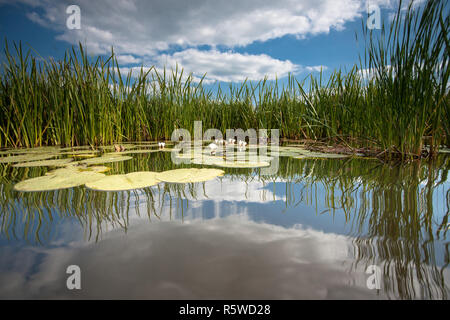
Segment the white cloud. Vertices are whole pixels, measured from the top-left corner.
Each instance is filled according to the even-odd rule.
[[[206,73],[206,81],[227,81],[236,82],[245,80],[247,78],[250,80],[258,80],[262,79],[266,76],[270,79],[281,78],[286,76],[290,73],[296,73],[300,71],[301,67],[287,60],[284,61],[272,58],[266,54],[253,55],[229,52],[220,52],[216,50],[203,51],[195,49],[189,49],[169,55],[161,55],[157,57],[155,65],[160,67],[165,66],[169,68],[175,68],[177,64],[188,72],[192,72],[196,79],[200,78]]]
[[[153,55],[155,51],[167,49],[172,45],[192,46],[205,45],[224,45],[229,47],[244,46],[256,41],[264,41],[288,35],[302,36],[328,32],[333,28],[341,29],[346,22],[358,18],[362,7],[361,0],[281,0],[276,2],[267,0],[263,1],[250,0],[243,2],[239,0],[223,0],[212,1],[194,0],[189,2],[172,0],[129,0],[125,1],[99,0],[95,1],[81,0],[76,2],[81,10],[81,30],[68,30],[65,23],[68,16],[64,11],[73,1],[63,1],[37,0],[32,2],[20,1],[28,3],[33,11],[27,15],[33,21],[46,22],[58,28],[61,33],[59,39],[75,44],[80,41],[85,43],[93,54],[108,53],[112,44],[117,52],[122,54]]]
[[[364,69],[360,69],[357,73],[361,76],[363,80],[371,80],[380,75],[380,73],[377,69],[373,68],[370,69],[368,68]],[[387,65],[385,69],[385,72],[387,73],[393,68],[389,65]],[[396,70],[392,71],[395,72],[395,71]]]
[[[36,12],[30,12],[26,14],[27,18],[36,23],[40,25],[45,27],[49,27],[49,25],[45,19],[40,17]]]
[[[131,55],[117,55],[116,57],[119,64],[136,64],[141,62],[142,60]]]
[[[204,51],[196,49],[189,49],[169,54],[163,54],[155,57],[147,61],[144,66],[128,67],[122,67],[120,70],[122,74],[127,74],[131,71],[134,77],[138,76],[142,70],[146,73],[153,65],[160,74],[165,66],[167,70],[173,70],[183,68],[185,80],[190,73],[196,83],[206,74],[204,83],[212,83],[217,81],[230,82],[237,82],[247,80],[260,80],[266,77],[270,80],[286,77],[289,73],[296,74],[303,72],[319,72],[321,69],[326,70],[327,66],[307,66],[305,67],[295,64],[288,60],[282,60],[276,59],[264,54],[254,55],[231,52],[221,52],[217,50],[212,50]]]
[[[75,293],[78,298],[166,298],[177,299],[232,298],[287,299],[349,297],[362,295],[365,299],[376,296],[365,288],[365,273],[349,274],[347,270],[351,257],[351,239],[345,236],[299,227],[285,228],[264,223],[257,223],[241,215],[233,215],[228,217],[207,220],[195,219],[183,223],[171,222],[148,223],[131,226],[125,240],[122,230],[110,231],[99,243],[85,243],[81,241],[58,247],[35,249],[27,247],[17,252],[11,250],[0,252],[0,298],[53,298],[66,299],[74,297],[73,293],[65,287],[67,266],[73,264],[80,266],[82,273],[82,290]],[[14,269],[7,267],[17,265]]]
[[[319,65],[321,66],[309,66],[305,67],[305,70],[309,72],[319,72],[327,70],[327,66]]]
[[[76,45],[79,41],[85,46],[90,54],[109,54],[113,46],[121,65],[139,64],[144,62],[147,67],[153,65],[162,68],[164,62],[172,66],[177,63],[188,72],[195,72],[196,79],[207,73],[207,81],[241,81],[245,79],[259,80],[267,76],[271,79],[285,77],[288,73],[317,72],[322,66],[303,66],[297,65],[288,60],[278,60],[263,54],[254,55],[217,51],[217,46],[232,48],[243,46],[259,41],[263,42],[288,35],[301,39],[305,37],[328,32],[332,29],[342,30],[346,22],[360,18],[365,9],[366,0],[281,0],[276,2],[268,0],[217,0],[213,1],[195,0],[190,1],[166,0],[113,0],[80,0],[76,3],[81,9],[81,30],[69,30],[66,26],[66,7],[74,1],[28,0],[15,0],[29,5],[30,11],[25,14],[32,21],[42,26],[58,31],[57,39]],[[370,0],[380,5],[390,7],[394,1],[386,0]],[[179,51],[172,54],[160,55],[162,51],[175,48]],[[204,52],[197,48],[204,45],[212,48]]]

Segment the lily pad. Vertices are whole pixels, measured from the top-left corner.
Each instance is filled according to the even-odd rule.
[[[167,152],[178,151],[179,153],[180,149],[176,148],[165,148],[167,147],[160,149],[157,150],[163,152]]]
[[[183,159],[191,159],[201,157],[203,154],[202,149],[198,148],[199,149],[191,149],[189,153],[185,150],[184,149],[182,153],[180,150],[180,152],[176,154],[176,158]],[[209,152],[208,155],[210,154]]]
[[[87,155],[91,155],[100,151],[96,150],[73,150],[71,151],[67,151],[61,152],[58,154],[65,155],[72,155],[76,156]]]
[[[221,162],[218,162],[214,164],[220,167],[233,168],[257,168],[270,166],[270,163],[265,161],[257,161],[259,162],[251,161],[225,161]]]
[[[71,157],[76,158],[91,158],[98,157],[98,154],[88,153],[84,154],[72,154]]]
[[[120,153],[116,154],[106,154],[100,157],[87,159],[80,161],[81,164],[88,164],[86,165],[95,164],[99,164],[117,162],[124,161],[132,159],[132,157],[124,155],[122,155]]]
[[[325,153],[313,152],[310,152],[294,157],[296,159],[315,158],[331,158],[329,159],[336,158],[345,158],[349,157],[348,155],[340,154]]]
[[[154,141],[143,141],[139,142],[134,142],[132,143],[139,147],[159,147],[158,142]],[[169,145],[173,145],[173,143],[169,141],[166,141],[164,142],[166,146]]]
[[[300,153],[307,152],[309,151],[305,149],[300,147],[290,147],[280,146],[276,147],[272,146],[271,147],[267,149],[269,149],[272,151],[278,149],[278,152],[293,152]]]
[[[71,147],[67,147],[61,148],[58,150],[61,152],[75,152],[79,150],[93,150],[93,147],[89,146],[75,146]]]
[[[104,166],[88,166],[90,167],[85,167],[77,168],[81,171],[88,171],[92,172],[103,173],[108,171],[112,168]]]
[[[215,156],[211,156],[203,155],[202,156],[193,158],[192,162],[193,164],[202,165],[214,165],[217,163],[225,161],[223,159],[223,158]]]
[[[54,159],[52,160],[32,161],[31,162],[19,163],[12,166],[14,167],[34,167],[53,166],[65,166],[72,162],[72,159]]]
[[[17,149],[5,149],[0,151],[0,155],[8,155],[20,153],[21,152],[17,152]]]
[[[58,146],[41,146],[43,147],[25,148],[20,148],[9,150],[10,151],[14,151],[10,153],[19,154],[24,154],[22,155],[29,154],[50,154],[57,153],[61,151],[61,148]]]
[[[211,180],[215,178],[224,174],[224,170],[214,169],[209,169],[203,168],[199,169],[195,168],[191,168],[187,169],[178,169],[166,171],[162,172],[157,175],[157,179],[158,179],[164,182],[175,183],[188,183],[201,182]]]
[[[296,157],[302,155],[302,153],[290,151],[281,151],[283,152],[279,152],[278,155],[280,157]]]
[[[119,153],[122,153],[131,149],[133,149],[139,147],[133,144],[121,143],[119,143],[114,145],[99,146],[98,148],[102,150],[115,150],[115,146],[122,146],[126,149],[123,151]]]
[[[25,162],[38,161],[50,159],[55,157],[57,155],[55,154],[22,154],[24,155],[20,155],[1,157],[0,159],[0,163],[14,163]]]
[[[48,172],[44,175],[62,175],[71,174],[74,172],[85,172],[98,173],[102,173],[106,172],[110,170],[110,168],[105,166],[79,166],[77,161],[72,163],[70,163],[63,168],[59,168]]]
[[[139,149],[135,150],[132,150],[124,151],[116,153],[107,153],[103,155],[105,156],[114,155],[118,156],[116,155],[136,154],[139,154],[152,153],[160,151],[161,150],[155,149]]]
[[[135,172],[127,174],[106,176],[99,180],[93,181],[86,183],[87,188],[99,191],[120,191],[136,189],[144,188],[152,186],[157,184],[161,181],[155,177],[159,174],[156,172],[149,172],[143,171],[141,172]]]
[[[179,159],[194,159],[194,155],[191,153],[192,154],[186,153],[182,154],[180,154],[176,155],[176,158]]]
[[[50,172],[43,176],[29,179],[17,183],[14,187],[15,191],[28,192],[49,191],[70,188],[86,184],[86,183],[103,178],[106,175],[91,171],[82,171],[73,167],[60,169]]]

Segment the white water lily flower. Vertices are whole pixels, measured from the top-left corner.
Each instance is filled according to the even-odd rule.
[[[211,154],[214,154],[216,151],[218,147],[215,143],[212,143],[208,145],[209,148],[211,152]]]

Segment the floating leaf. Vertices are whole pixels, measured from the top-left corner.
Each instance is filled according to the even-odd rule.
[[[19,148],[7,150],[9,154],[19,154],[23,155],[30,154],[55,154],[61,151],[61,148],[58,146],[42,146],[44,147],[26,148]]]
[[[56,159],[52,160],[32,161],[31,162],[19,163],[12,166],[14,167],[33,167],[52,166],[65,166],[73,161],[71,160],[73,159]]]
[[[60,148],[59,151],[60,152],[70,151],[75,152],[79,150],[89,150],[93,151],[93,147],[89,146],[72,146],[74,147],[70,147]]]
[[[297,147],[289,146],[291,147],[280,146],[276,147],[272,146],[269,148],[272,151],[277,150],[277,148],[279,153],[285,152],[294,153],[301,153],[301,154],[309,152],[309,151],[301,147]]]
[[[100,152],[97,150],[73,150],[69,151],[66,151],[58,153],[61,155],[72,155],[77,156],[86,155],[90,155]]]
[[[98,148],[102,150],[115,150],[115,147],[118,146],[122,146],[124,147],[124,151],[117,153],[122,153],[131,149],[137,148],[138,146],[131,144],[121,143],[117,143],[119,144],[104,146],[99,146]]]
[[[176,158],[181,159],[189,159],[198,158],[202,156],[203,154],[202,149],[198,148],[199,149],[190,149],[190,152],[187,152],[187,150],[183,150],[183,152],[180,151],[180,152],[176,154]],[[209,156],[209,153],[208,154]]]
[[[89,154],[88,153],[86,154],[72,154],[71,156],[74,158],[89,158],[98,157],[98,154],[91,154],[93,153]]]
[[[114,153],[107,153],[103,155],[105,156],[114,155],[118,156],[116,155],[134,154],[141,154],[159,152],[159,150],[157,149],[139,149],[137,150],[131,150]]]
[[[86,184],[86,183],[103,178],[106,175],[91,171],[82,171],[73,166],[68,168],[58,169],[43,176],[29,179],[17,183],[14,187],[15,191],[28,192],[47,191],[70,188]]]
[[[106,172],[110,170],[110,168],[105,166],[79,166],[77,162],[72,162],[74,163],[70,163],[63,168],[59,168],[48,172],[44,175],[62,175],[71,174],[74,172],[82,172],[101,173]]]
[[[104,178],[86,183],[86,187],[90,189],[101,191],[120,191],[136,189],[144,188],[152,186],[157,184],[161,181],[155,177],[159,174],[155,172],[149,172],[143,171],[141,172],[135,172],[127,174],[106,176]]]
[[[5,149],[1,151],[0,150],[0,155],[8,155],[20,153],[21,152],[17,152],[17,149]]]
[[[254,168],[265,167],[270,166],[270,163],[265,161],[257,161],[259,162],[251,161],[224,161],[222,162],[218,162],[214,164],[220,167],[233,168]]]
[[[277,153],[278,157],[296,157],[301,155],[302,154],[298,152],[286,151],[282,151],[282,152]]]
[[[108,171],[112,168],[104,166],[90,166],[88,167],[79,167],[77,168],[81,171],[88,171],[92,172],[103,173]]]
[[[55,154],[24,154],[20,155],[3,157],[0,158],[0,163],[14,163],[25,162],[38,161],[50,159],[55,157],[57,155]]]
[[[122,156],[120,152],[116,154],[106,154],[100,157],[87,159],[80,161],[80,163],[85,164],[99,164],[117,162],[124,161],[132,159],[132,157],[123,155]]]
[[[177,154],[175,158],[180,159],[193,159],[194,157],[195,156],[191,153],[179,153],[181,154]]]
[[[304,151],[306,146],[305,145],[297,144],[288,144],[285,146],[281,146],[284,148],[289,148],[304,149]]]
[[[192,162],[193,164],[202,165],[214,165],[217,163],[225,161],[220,157],[203,155],[202,156],[194,158],[193,158]]]
[[[304,154],[294,157],[296,159],[315,158],[338,158],[345,158],[349,157],[348,155],[340,154],[325,153],[313,152],[309,152],[305,154]]]
[[[188,183],[201,182],[213,179],[224,174],[224,170],[214,169],[208,169],[204,168],[200,169],[194,168],[187,169],[178,169],[166,171],[162,172],[157,175],[157,178],[162,181],[172,183]]]
[[[158,149],[158,151],[165,152],[170,152],[174,151],[179,152],[181,151],[181,149],[175,148],[161,148],[163,149]]]

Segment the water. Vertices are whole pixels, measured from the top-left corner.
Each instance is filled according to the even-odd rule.
[[[14,183],[29,177],[39,176],[50,169],[0,167],[2,171],[0,186],[0,298],[68,298],[231,299],[449,299],[449,234],[450,182],[448,178],[449,158],[441,157],[431,164],[385,165],[376,160],[358,159],[301,160],[281,157],[277,175],[262,176],[260,169],[225,169],[226,175],[207,182],[191,184],[162,184],[142,190],[106,193],[87,190],[83,187],[49,192],[21,193],[11,190]],[[169,152],[133,155],[133,160],[111,164],[113,174],[146,170],[160,171],[189,166],[172,164]],[[67,290],[68,265],[78,265],[81,271],[81,290]],[[370,289],[367,283],[374,284],[374,275],[366,272],[370,265],[380,269],[378,288]]]

